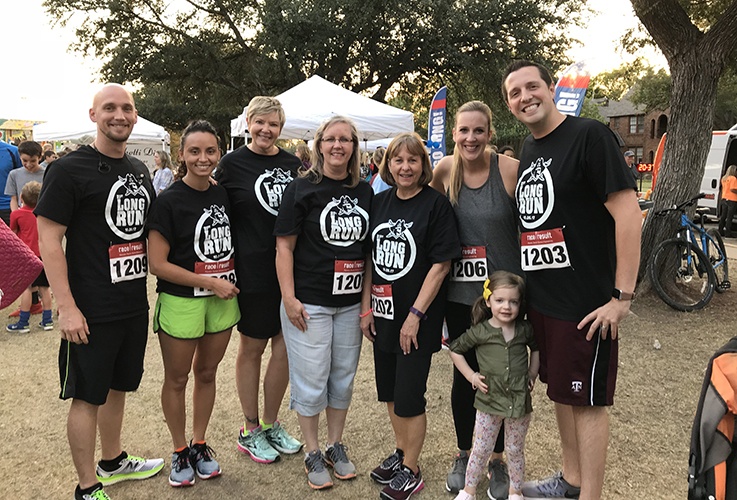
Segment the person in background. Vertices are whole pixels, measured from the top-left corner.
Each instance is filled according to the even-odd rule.
[[[172,162],[168,153],[164,151],[157,151],[154,155],[154,159],[156,168],[154,172],[153,183],[154,188],[157,195],[170,186],[174,181],[174,168]]]
[[[9,174],[16,169],[22,168],[22,163],[16,146],[0,141],[0,187],[4,188],[0,194],[0,218],[4,221],[6,225],[10,226],[11,200],[11,196],[5,193],[5,188]]]
[[[332,467],[336,478],[347,480],[356,478],[356,468],[349,458],[342,440],[361,348],[361,333],[359,318],[366,256],[370,249],[369,224],[372,196],[371,186],[360,179],[358,133],[352,120],[334,115],[317,129],[313,146],[313,166],[307,173],[290,183],[285,191],[274,231],[277,251],[276,266],[282,298],[281,321],[288,353],[291,390],[290,407],[297,412],[301,430],[305,441],[305,468],[309,485],[315,490],[334,486],[326,464]],[[324,456],[318,442],[319,417],[324,409],[327,417],[327,443]]]
[[[169,484],[176,487],[193,485],[197,476],[204,480],[219,476],[221,469],[212,449],[206,442],[205,435],[215,402],[217,370],[229,343],[231,330],[240,318],[236,298],[237,292],[229,218],[230,208],[224,187],[210,183],[210,176],[220,160],[217,132],[209,122],[198,120],[190,123],[182,134],[179,152],[181,181],[174,184],[154,200],[148,219],[149,237],[149,262],[152,274],[157,276],[158,301],[155,308],[153,329],[158,334],[164,366],[164,381],[161,392],[162,409],[174,446]],[[186,438],[185,392],[191,370],[194,374],[192,439],[188,442]]]
[[[300,173],[305,172],[311,168],[310,154],[311,156],[310,150],[307,144],[301,141],[296,148],[295,155],[300,160],[302,164],[299,170]]]
[[[5,194],[11,197],[10,203],[11,211],[17,210],[20,205],[20,193],[25,184],[32,181],[36,181],[43,184],[44,174],[44,168],[40,165],[42,154],[42,148],[40,144],[34,141],[24,141],[18,145],[18,151],[22,164],[24,168],[11,171],[8,176],[7,182],[5,186]]]
[[[627,165],[631,172],[636,182],[640,180],[640,174],[637,170],[635,154],[633,151],[628,150],[623,153],[623,156]]]
[[[36,206],[41,189],[41,184],[36,181],[31,181],[25,185],[21,191],[22,207],[11,213],[10,227],[19,237],[36,255],[40,257],[36,216],[32,213]],[[52,316],[52,300],[48,280],[43,269],[40,274],[21,296],[19,319],[18,323],[10,324],[5,329],[10,332],[25,333],[30,332],[29,323],[31,313],[32,291],[37,286],[43,304],[42,319],[39,325],[43,330],[52,330],[54,326]]]
[[[231,221],[236,244],[236,272],[241,293],[237,296],[242,319],[238,322],[239,346],[236,362],[236,384],[244,420],[237,437],[237,449],[257,462],[267,464],[280,460],[280,454],[297,454],[303,446],[278,421],[278,414],[289,380],[289,365],[279,312],[281,297],[276,269],[276,239],[273,233],[285,189],[296,178],[300,165],[299,159],[275,144],[287,119],[280,102],[273,97],[256,96],[249,102],[246,121],[253,141],[225,156],[221,162],[216,177],[228,194],[232,209]],[[270,352],[263,379],[263,412],[259,411],[262,359],[270,343]]]
[[[515,158],[515,152],[513,148],[510,146],[506,145],[502,147],[501,147],[498,152],[500,155],[504,155],[513,158]]]
[[[45,149],[43,152],[43,161],[41,162],[41,166],[45,169],[54,161],[59,158],[58,157],[58,156],[53,150],[49,149]]]
[[[724,176],[720,179],[722,188],[721,195],[721,207],[718,228],[721,235],[728,238],[732,238],[732,221],[734,216],[737,211],[737,165],[732,164],[727,169]]]

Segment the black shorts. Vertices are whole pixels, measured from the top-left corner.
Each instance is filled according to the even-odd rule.
[[[237,296],[241,315],[241,319],[238,323],[238,329],[241,334],[254,339],[269,339],[274,337],[279,334],[281,330],[280,315],[279,311],[281,299],[281,294],[277,291],[276,293],[241,293]]]
[[[547,385],[547,395],[553,402],[573,406],[612,406],[616,384],[618,360],[618,340],[612,340],[610,336],[603,340],[598,333],[589,341],[585,339],[589,325],[578,331],[576,322],[562,320],[546,316],[528,307],[528,317],[533,327],[534,335],[540,351],[540,380]]]
[[[383,351],[374,347],[374,360],[376,384],[379,402],[394,402],[394,412],[398,417],[408,418],[424,414],[426,405],[425,395],[432,357],[432,353],[423,354],[413,353],[406,355],[402,353],[392,353]]]
[[[42,269],[39,275],[34,281],[31,286],[32,287],[49,287],[49,283],[47,277],[45,273],[45,269],[42,268]],[[48,308],[50,309],[51,307],[49,304]]]
[[[60,399],[79,399],[94,405],[104,405],[110,389],[125,392],[132,392],[138,388],[144,371],[144,360],[148,330],[148,312],[136,316],[112,322],[89,323],[89,344],[76,344],[62,339],[59,354],[59,363],[61,390]]]

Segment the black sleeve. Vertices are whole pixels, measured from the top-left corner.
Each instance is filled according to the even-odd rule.
[[[60,167],[46,170],[44,180],[37,205],[34,210],[34,214],[44,217],[64,226],[69,226],[73,216],[78,208],[81,195],[79,182],[75,182],[69,174],[66,168]]]
[[[433,208],[433,217],[430,223],[430,230],[428,233],[428,258],[433,264],[450,260],[461,257],[461,246],[454,212],[447,198],[438,195]]]
[[[284,236],[297,235],[302,232],[302,224],[307,213],[306,200],[303,193],[298,193],[297,185],[300,184],[299,180],[295,180],[288,185],[282,196],[282,201],[277,218],[273,234],[275,236]]]
[[[592,120],[594,124],[593,128],[588,139],[585,174],[602,203],[606,202],[608,195],[626,189],[636,189],[636,182],[620,151],[613,133],[609,128],[604,125]]]
[[[158,197],[152,203],[147,220],[147,231],[156,230],[166,239],[170,246],[174,245],[175,241],[173,213],[171,204],[169,202],[170,197],[168,189]]]

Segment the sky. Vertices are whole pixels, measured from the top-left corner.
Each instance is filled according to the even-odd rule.
[[[22,0],[3,10],[3,39],[13,48],[3,60],[6,69],[0,74],[0,119],[49,120],[67,116],[72,112],[78,115],[80,109],[88,109],[93,95],[101,85],[97,80],[96,70],[100,67],[99,61],[69,52],[68,47],[74,39],[74,27],[54,26],[42,7],[43,0]],[[580,47],[571,49],[569,54],[574,61],[586,60],[592,74],[619,66],[623,61],[623,56],[616,49],[619,39],[629,27],[636,25],[637,21],[629,0],[589,0],[588,4],[599,12],[582,30],[573,30],[572,35],[585,43]],[[21,58],[25,58],[38,63],[39,71],[35,73],[26,63],[22,66],[16,62]],[[7,69],[9,65],[18,64],[14,71]],[[649,55],[652,61],[656,56]]]

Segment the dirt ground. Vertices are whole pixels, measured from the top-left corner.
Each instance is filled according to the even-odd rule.
[[[714,351],[736,334],[734,317],[737,292],[732,290],[716,296],[705,310],[693,313],[677,313],[652,294],[637,299],[622,329],[618,388],[611,414],[611,431],[604,499],[685,499],[690,432],[706,363]],[[165,457],[167,466],[159,476],[145,481],[121,483],[106,489],[114,499],[180,499],[197,498],[292,499],[313,498],[336,499],[377,498],[380,490],[369,478],[368,472],[394,449],[386,408],[376,401],[370,346],[364,345],[344,440],[360,474],[354,481],[338,482],[330,491],[312,492],[306,484],[301,453],[271,465],[258,464],[236,451],[236,433],[243,422],[234,381],[234,362],[238,344],[235,332],[218,375],[219,390],[207,441],[215,449],[224,472],[220,478],[199,482],[192,488],[176,490],[168,486],[167,478],[171,444],[158,399],[163,371],[157,338],[150,334],[143,386],[128,398],[123,441],[127,451],[137,455]],[[0,434],[2,438],[0,470],[6,471],[0,487],[0,498],[71,498],[76,481],[66,438],[66,415],[69,404],[58,399],[58,331],[44,332],[36,327],[28,334],[9,334],[4,329],[14,305],[2,312],[0,342]],[[452,363],[445,350],[435,356],[428,386],[428,433],[420,464],[427,484],[419,499],[452,499],[443,486],[456,447],[449,402]],[[560,468],[558,437],[552,408],[541,383],[533,393],[534,416],[527,442],[527,478],[538,478]],[[299,437],[296,418],[284,403],[280,420]],[[150,302],[154,303],[153,280],[149,280]],[[663,348],[653,348],[656,338]],[[729,263],[737,271],[737,260]],[[41,319],[33,315],[34,325]]]

